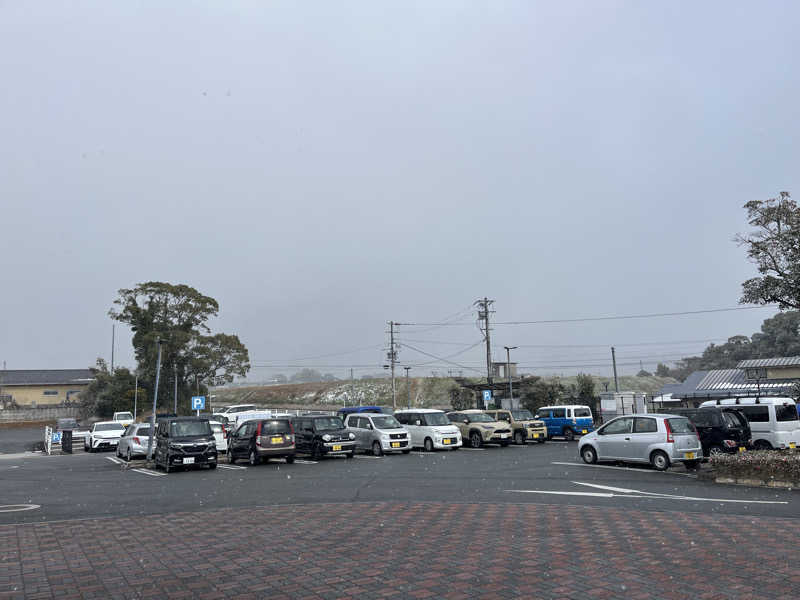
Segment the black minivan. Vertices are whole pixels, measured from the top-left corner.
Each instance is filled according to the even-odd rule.
[[[658,412],[685,416],[696,426],[703,450],[704,456],[726,452],[737,452],[741,448],[749,448],[752,442],[749,422],[742,412],[732,407],[705,407],[701,408],[659,408]]]
[[[353,458],[356,446],[354,434],[346,429],[340,417],[336,416],[310,415],[291,418],[295,433],[296,452],[310,454],[313,459],[317,460],[323,456],[334,455],[344,455],[348,458]]]
[[[157,423],[154,458],[156,468],[162,467],[168,474],[171,470],[181,467],[207,466],[211,469],[216,469],[218,456],[216,446],[216,442],[208,419],[194,417],[160,418]]]

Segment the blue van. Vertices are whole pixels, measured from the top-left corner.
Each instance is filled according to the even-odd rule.
[[[358,406],[356,407],[345,407],[341,408],[337,411],[337,415],[344,420],[349,414],[358,413],[383,413],[382,407],[376,406]]]
[[[547,427],[548,439],[554,436],[564,436],[567,441],[572,441],[576,436],[586,434],[594,430],[594,425],[591,410],[588,406],[580,405],[566,405],[562,406],[551,406],[538,408],[534,418],[543,421]]]

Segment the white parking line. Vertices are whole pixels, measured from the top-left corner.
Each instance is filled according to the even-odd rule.
[[[294,463],[297,464],[304,464],[308,465],[313,464],[318,464],[318,461],[313,461],[301,459],[295,459]]]
[[[135,468],[130,471],[135,472],[151,476],[161,477],[167,475],[164,473],[160,473],[149,469],[141,468]]]
[[[666,473],[666,474],[682,476],[693,478],[693,474],[668,471],[663,472],[652,469],[645,469],[626,467],[580,463],[564,462],[551,462],[551,464],[558,465],[604,469],[608,469],[623,470],[631,472],[652,474],[655,473]]]
[[[383,459],[383,456],[360,455],[355,455],[354,458],[363,459]]]
[[[115,457],[104,457],[108,460],[116,464],[124,464],[125,461]]]
[[[245,470],[248,468],[244,466],[234,465],[218,464],[217,466],[218,468],[234,470]]]
[[[474,448],[462,447],[461,450],[468,451],[483,451],[486,449],[484,448]]]

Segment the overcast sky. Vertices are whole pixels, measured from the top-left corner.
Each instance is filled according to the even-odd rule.
[[[742,282],[755,272],[731,237],[747,228],[742,204],[789,190],[798,195],[800,50],[796,29],[800,8],[796,2],[313,2],[32,2],[0,0],[0,357],[10,368],[80,368],[110,356],[111,322],[107,314],[118,289],[151,279],[188,284],[219,300],[221,311],[211,328],[241,336],[256,366],[250,378],[265,378],[303,363],[343,377],[356,364],[356,375],[381,371],[387,321],[436,322],[451,316],[465,324],[426,330],[403,327],[399,339],[437,357],[453,355],[482,339],[467,308],[479,297],[493,298],[498,321],[557,319],[736,307]],[[665,361],[702,350],[708,340],[753,333],[773,310],[760,309],[693,316],[572,324],[499,326],[492,332],[496,354],[506,345],[526,345],[511,356],[534,373],[608,372],[608,347],[617,344],[621,363]],[[399,359],[418,376],[449,367],[403,345]],[[129,334],[118,328],[117,363],[133,365]],[[480,370],[485,356],[479,345],[450,360]]]

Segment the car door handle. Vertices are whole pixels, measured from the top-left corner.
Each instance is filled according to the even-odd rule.
[[[629,437],[623,438],[627,441],[629,441],[632,439]]]

